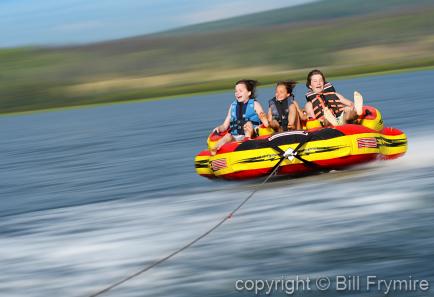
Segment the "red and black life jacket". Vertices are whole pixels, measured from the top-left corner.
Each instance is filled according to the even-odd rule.
[[[314,113],[316,119],[323,119],[324,114],[323,113],[323,109],[327,106],[336,117],[340,116],[345,106],[340,100],[337,96],[334,88],[331,83],[325,83],[323,92],[319,94],[311,91],[306,94],[306,100],[312,103]]]

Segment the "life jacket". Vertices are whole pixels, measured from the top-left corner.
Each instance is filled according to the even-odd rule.
[[[231,105],[230,133],[233,135],[244,135],[244,124],[249,121],[252,122],[253,126],[260,126],[261,122],[254,108],[255,99],[250,98],[245,104],[239,102],[235,100]]]
[[[337,96],[334,88],[331,83],[325,83],[323,92],[319,94],[311,91],[306,94],[306,100],[312,103],[314,113],[316,119],[323,119],[324,114],[323,113],[323,108],[328,107],[335,117],[339,117],[341,114],[345,106],[340,100]]]
[[[289,111],[290,107],[293,103],[294,97],[290,96],[281,101],[278,101],[275,97],[269,100],[269,106],[271,109],[273,119],[277,121],[284,131],[288,131],[288,125]]]

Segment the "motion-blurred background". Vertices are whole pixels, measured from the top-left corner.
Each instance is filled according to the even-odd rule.
[[[0,115],[0,268],[0,297],[89,296],[171,253],[215,225],[258,186],[259,190],[233,218],[207,237],[171,260],[103,295],[124,297],[161,296],[193,297],[198,296],[253,296],[252,292],[239,293],[234,286],[236,279],[271,279],[344,275],[374,275],[388,280],[425,279],[432,283],[430,292],[393,291],[389,296],[428,296],[434,289],[434,142],[432,138],[434,99],[434,2],[426,0],[330,0],[324,1],[242,0],[160,0],[156,1],[130,0],[0,0],[0,113],[181,95],[177,100],[152,100],[87,108]],[[197,175],[194,169],[194,155],[206,147],[206,138],[211,130],[222,121],[233,98],[233,83],[240,78],[257,78],[263,85],[283,79],[297,79],[296,98],[303,105],[304,78],[313,67],[322,69],[340,93],[350,98],[354,90],[361,91],[367,103],[381,110],[385,125],[403,130],[408,136],[409,152],[397,160],[373,163],[347,170],[292,179],[284,177],[260,186],[261,180],[230,182],[208,180]],[[342,292],[342,296],[384,296],[384,290],[355,290]],[[258,99],[264,106],[274,93],[274,85],[258,89]],[[296,292],[301,296],[335,296],[340,293],[330,290],[326,292]],[[421,70],[379,75],[368,75],[384,71]],[[220,91],[207,94],[189,94],[203,91]],[[344,77],[362,73],[360,77]]]
[[[241,77],[253,77],[265,84],[286,78],[303,80],[309,68],[320,67],[330,76],[371,73],[381,71],[434,66],[434,2],[430,0],[363,0],[283,1],[218,1],[212,4],[201,1],[148,1],[98,1],[90,3],[81,0],[59,1],[1,1],[0,8],[0,113],[97,103],[149,98],[231,88],[233,83]],[[244,15],[215,20],[238,14]]]

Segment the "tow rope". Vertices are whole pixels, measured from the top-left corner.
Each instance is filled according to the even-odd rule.
[[[163,258],[120,280],[93,294],[89,295],[89,297],[94,297],[99,296],[128,281],[150,270],[160,264],[168,260],[183,251],[187,249],[208,235],[219,227],[228,220],[232,218],[237,211],[261,188],[261,186],[268,182],[269,179],[276,173],[282,162],[286,159],[292,160],[296,158],[303,162],[307,167],[318,167],[315,163],[306,160],[298,155],[298,150],[311,140],[313,133],[309,133],[304,141],[300,142],[294,150],[290,148],[286,151],[282,151],[278,146],[272,148],[279,152],[280,159],[272,169],[270,174],[265,178],[263,182],[256,186],[256,188],[236,207],[227,215],[211,228],[182,247]]]

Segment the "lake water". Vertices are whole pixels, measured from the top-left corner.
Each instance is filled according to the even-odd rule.
[[[239,182],[211,181],[196,175],[194,168],[194,155],[205,148],[208,132],[222,121],[233,98],[231,92],[176,99],[0,117],[0,264],[3,272],[0,276],[0,296],[87,296],[165,256],[204,232],[225,216],[260,184],[262,180]],[[330,277],[332,289],[320,293],[314,286],[298,293],[309,296],[337,295],[334,281],[338,275],[359,276],[363,279],[369,275],[387,279],[426,279],[434,286],[434,162],[433,115],[434,71],[416,72],[334,81],[337,91],[350,98],[354,90],[360,90],[368,104],[381,109],[386,126],[397,127],[408,134],[409,152],[398,160],[373,163],[349,170],[294,179],[282,178],[269,182],[230,220],[206,238],[174,258],[109,292],[105,296],[254,296],[254,292],[235,290],[236,281]],[[264,107],[275,90],[271,87],[259,89],[259,100]],[[371,296],[381,294],[361,289],[345,291],[343,295]],[[300,84],[296,89],[296,100],[303,104],[305,88]],[[424,296],[430,293],[398,291],[391,295]],[[281,291],[272,296],[286,295]]]

